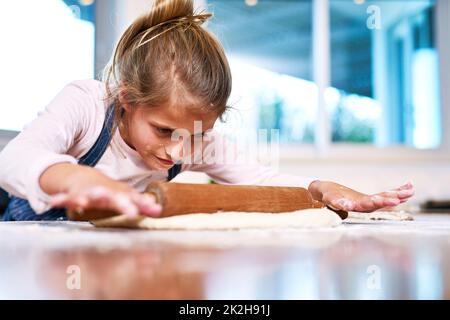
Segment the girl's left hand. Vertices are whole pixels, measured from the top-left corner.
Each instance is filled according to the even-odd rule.
[[[308,189],[311,193],[314,199],[321,201],[326,205],[337,210],[364,212],[371,212],[380,209],[394,207],[406,201],[414,195],[414,190],[413,185],[409,182],[393,190],[370,195],[364,194],[333,182],[323,181],[318,180],[311,183]]]

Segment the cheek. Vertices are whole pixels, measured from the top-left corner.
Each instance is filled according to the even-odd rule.
[[[160,144],[158,136],[148,127],[139,127],[134,130],[132,139],[135,147],[142,156],[146,156],[150,154],[157,153],[159,147],[160,149]]]
[[[148,138],[143,141],[142,140],[141,154],[145,156],[154,155],[152,154],[160,155],[163,153],[159,151],[163,147],[161,147],[158,142],[153,139],[150,139]]]

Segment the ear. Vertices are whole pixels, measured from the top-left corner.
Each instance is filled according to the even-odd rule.
[[[123,109],[125,109],[126,112],[130,112],[131,110],[131,106],[127,101],[126,97],[126,93],[125,89],[121,89],[119,92],[119,94],[118,98],[121,105]]]

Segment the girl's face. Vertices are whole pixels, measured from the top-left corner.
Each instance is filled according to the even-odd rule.
[[[217,115],[201,115],[190,113],[186,108],[173,106],[161,106],[149,108],[143,107],[138,107],[132,108],[128,105],[122,104],[125,110],[123,121],[119,127],[120,133],[125,142],[132,148],[137,151],[149,168],[153,170],[168,170],[179,160],[193,154],[194,150],[192,140],[193,142],[194,135],[200,138],[204,132],[212,129],[217,118]],[[190,141],[190,148],[183,148],[183,142]],[[201,129],[199,125],[201,122]]]

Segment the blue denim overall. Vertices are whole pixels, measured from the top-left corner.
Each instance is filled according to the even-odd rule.
[[[66,209],[62,208],[53,208],[41,214],[36,214],[29,204],[27,200],[12,196],[3,217],[3,221],[39,221],[62,220],[67,220],[66,213]],[[102,156],[107,148],[111,139],[111,132],[113,124],[115,105],[108,108],[103,126],[100,135],[92,147],[84,156],[79,159],[78,164],[93,167],[95,166]],[[168,172],[168,181],[171,180],[181,172],[181,164],[175,164]]]

